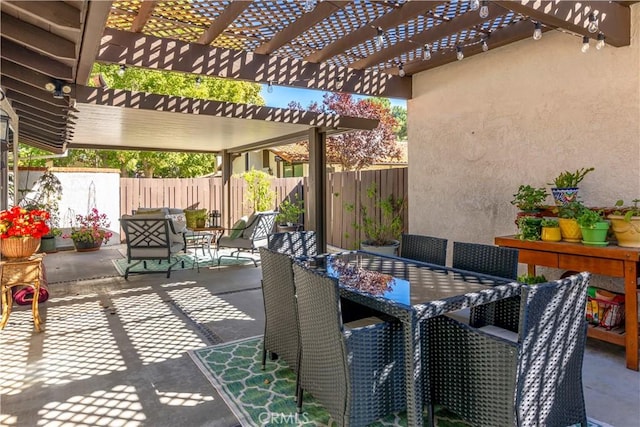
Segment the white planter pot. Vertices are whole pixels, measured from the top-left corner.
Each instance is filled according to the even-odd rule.
[[[385,255],[390,255],[397,256],[397,254],[400,242],[395,240],[393,245],[381,246],[376,246],[370,245],[365,242],[361,242],[360,246],[362,250],[366,251],[380,254]]]

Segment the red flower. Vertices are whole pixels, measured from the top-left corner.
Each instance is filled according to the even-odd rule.
[[[50,217],[49,212],[42,210],[28,210],[15,206],[7,210],[0,211],[0,238],[4,239],[12,237],[32,237],[39,238],[49,233],[50,229],[46,222]]]

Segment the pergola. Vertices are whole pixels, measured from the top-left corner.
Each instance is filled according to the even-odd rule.
[[[374,0],[316,1],[101,1],[75,0],[71,1],[2,1],[1,6],[1,65],[2,109],[10,118],[14,139],[3,145],[3,173],[6,177],[6,151],[16,140],[57,153],[69,148],[152,149],[219,152],[223,155],[223,175],[228,178],[230,170],[230,154],[280,144],[306,137],[310,142],[310,180],[312,195],[324,195],[324,139],[331,133],[375,127],[376,121],[271,108],[140,93],[87,86],[94,61],[171,71],[202,75],[263,83],[387,97],[411,98],[412,75],[467,57],[549,31],[563,31],[619,47],[630,44],[630,1],[378,1]],[[321,228],[324,204],[321,196],[311,208],[312,225]],[[179,136],[189,134],[188,146]]]

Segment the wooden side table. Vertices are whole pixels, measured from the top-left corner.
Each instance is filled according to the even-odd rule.
[[[3,307],[2,318],[0,322],[0,330],[4,328],[9,319],[13,303],[12,288],[18,286],[28,286],[33,288],[32,313],[35,332],[41,332],[41,322],[39,313],[38,302],[40,291],[40,286],[44,278],[43,259],[45,254],[35,254],[28,258],[6,259],[0,262],[0,284],[2,307]]]

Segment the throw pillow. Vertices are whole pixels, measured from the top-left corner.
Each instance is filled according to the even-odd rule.
[[[204,224],[206,219],[206,215],[207,209],[195,209],[191,210],[187,209],[184,213],[186,220],[187,228],[192,229],[200,227],[204,227]]]
[[[135,215],[143,215],[162,214],[163,212],[164,211],[160,208],[155,209],[151,208],[141,208],[137,210],[136,211]]]
[[[233,225],[230,235],[229,234],[230,239],[235,239],[241,236],[246,226],[246,217],[244,217],[240,219]]]
[[[177,233],[181,233],[185,231],[187,227],[186,222],[185,215],[183,214],[170,214],[165,216],[170,219],[171,219],[173,223],[174,231]]]

